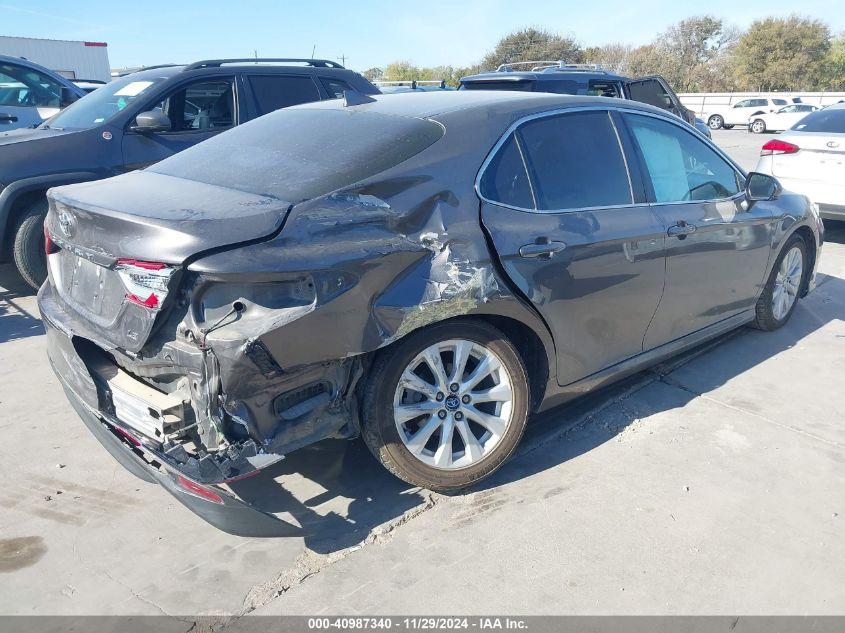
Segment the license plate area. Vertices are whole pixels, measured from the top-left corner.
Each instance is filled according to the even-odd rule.
[[[114,270],[107,268],[67,250],[63,249],[50,258],[56,258],[56,265],[52,267],[55,284],[59,289],[63,300],[80,312],[100,325],[105,326],[113,324],[119,315],[124,303],[125,289],[119,276]]]

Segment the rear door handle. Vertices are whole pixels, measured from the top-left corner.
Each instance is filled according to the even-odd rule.
[[[566,248],[566,244],[559,241],[545,241],[545,242],[526,244],[519,248],[519,255],[524,258],[532,258],[543,257],[550,258],[556,253],[561,251]]]
[[[4,113],[0,113],[0,121],[9,122],[16,122],[18,121],[18,117],[10,114]]]
[[[667,234],[671,237],[677,237],[680,239],[684,239],[688,235],[695,232],[697,228],[695,225],[687,223],[686,221],[681,220],[676,224],[668,228]]]

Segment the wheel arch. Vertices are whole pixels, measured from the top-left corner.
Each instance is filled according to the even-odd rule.
[[[55,174],[35,177],[19,180],[8,184],[0,193],[0,251],[0,261],[7,261],[11,253],[11,246],[14,236],[13,229],[16,225],[19,217],[40,197],[46,194],[51,187],[94,180],[101,177],[89,172],[72,172],[74,173]]]
[[[804,297],[809,291],[809,283],[812,272],[815,269],[818,245],[816,237],[810,227],[804,225],[800,225],[786,239],[784,243],[791,238],[792,235],[798,235],[803,239],[807,247],[807,255],[808,261],[803,275],[802,286],[799,296]]]

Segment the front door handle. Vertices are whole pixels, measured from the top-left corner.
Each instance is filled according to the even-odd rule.
[[[566,248],[566,244],[559,241],[550,241],[540,238],[537,242],[524,245],[519,249],[519,255],[524,258],[533,258],[542,257],[549,258]]]
[[[667,234],[671,237],[677,237],[680,239],[685,239],[687,235],[695,232],[697,228],[694,224],[690,224],[683,220],[681,220],[676,224],[668,228]]]
[[[19,117],[5,113],[0,113],[0,121],[7,122],[17,122]]]

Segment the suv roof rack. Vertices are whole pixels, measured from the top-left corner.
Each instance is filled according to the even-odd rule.
[[[576,64],[570,63],[560,60],[553,61],[547,60],[536,60],[532,61],[527,61],[513,62],[502,64],[497,67],[496,72],[514,72],[513,66],[530,65],[529,72],[554,72],[558,71],[581,72],[595,72],[606,73],[605,69],[599,64]]]
[[[294,62],[299,63],[303,63],[309,66],[327,68],[344,68],[342,65],[330,60],[307,58],[254,58],[243,58],[211,59],[198,61],[186,66],[184,70],[187,71],[202,68],[219,67],[226,64],[243,63],[265,63],[269,62],[278,63],[290,63]]]
[[[131,69],[125,69],[121,72],[116,75],[118,77],[122,77],[146,70],[150,70],[180,66],[180,64],[169,63],[167,64],[161,64],[149,66],[144,66]]]

